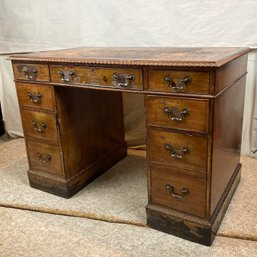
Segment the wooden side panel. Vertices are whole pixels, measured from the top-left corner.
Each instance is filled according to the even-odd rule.
[[[69,178],[98,161],[104,156],[117,148],[119,152],[121,147],[125,148],[124,133],[123,116],[122,93],[116,92],[93,90],[74,88],[55,87],[55,92],[59,117],[61,142],[63,151],[65,171],[66,178]]]
[[[211,192],[211,215],[216,207],[230,179],[240,160],[241,137],[242,133],[243,109],[244,103],[245,81],[246,77],[244,77],[236,83],[217,98],[215,99],[214,106],[213,148],[212,169]]]
[[[247,73],[247,59],[248,55],[247,54],[238,58],[233,61],[228,63],[220,68],[216,70],[215,87],[215,94],[219,93],[221,91],[228,86],[233,83]]]

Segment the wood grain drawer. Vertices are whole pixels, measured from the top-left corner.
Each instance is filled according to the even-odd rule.
[[[16,82],[16,86],[18,98],[19,100],[20,106],[25,107],[31,107],[34,109],[41,109],[53,111],[55,110],[55,103],[54,92],[53,87],[49,85],[35,84],[24,83]]]
[[[128,89],[143,90],[143,86],[142,71],[139,69],[121,69],[103,68],[95,67],[97,68],[82,66],[65,66],[51,65],[50,68],[51,78],[52,82],[59,83],[63,83],[70,84],[68,83],[96,86],[104,86],[118,88]]]
[[[21,115],[24,132],[26,137],[30,137],[39,139],[44,140],[48,140],[52,142],[58,142],[58,136],[56,122],[56,117],[54,113],[48,113],[35,111],[21,110]]]
[[[208,94],[210,90],[210,76],[209,72],[184,71],[168,70],[154,70],[152,69],[148,71],[148,89],[154,91],[168,92],[179,93],[187,93],[204,94]]]
[[[160,205],[189,213],[201,217],[205,217],[206,209],[206,181],[204,178],[196,177],[191,176],[180,173],[180,170],[175,168],[171,168],[152,166],[150,169],[150,196],[151,202]]]
[[[41,170],[58,175],[63,175],[62,160],[61,154],[61,150],[59,146],[51,145],[46,144],[30,140],[27,140],[27,146],[29,161],[31,168],[32,169],[37,170]]]
[[[168,97],[163,97],[147,96],[147,110],[148,124],[161,126],[179,129],[198,132],[208,132],[208,126],[209,100],[202,100],[186,98],[180,99],[182,98]]]
[[[30,64],[18,63],[14,63],[13,66],[14,78],[16,79],[32,81],[48,81],[50,80],[49,76],[49,72],[48,65],[40,64]]]
[[[190,170],[202,173],[206,173],[207,163],[207,151],[208,139],[205,137],[195,136],[188,134],[177,133],[168,131],[153,129],[149,129],[150,152],[150,161],[161,164]]]

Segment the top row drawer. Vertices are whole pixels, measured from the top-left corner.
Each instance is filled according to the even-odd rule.
[[[115,88],[119,88],[139,90],[143,90],[143,73],[141,69],[115,68],[90,67],[84,66],[73,66],[51,65],[49,69],[47,64],[27,64],[15,63],[13,66],[14,74],[15,78],[20,80],[43,81],[50,81],[55,83],[100,86],[110,86]],[[210,72],[190,71],[178,71],[169,69],[165,70],[153,69],[148,69],[148,81],[147,86],[149,91],[170,93],[174,92],[179,93],[185,93],[208,94],[210,87]]]

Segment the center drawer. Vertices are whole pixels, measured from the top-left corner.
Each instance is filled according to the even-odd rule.
[[[151,162],[190,170],[195,172],[206,173],[207,165],[207,160],[208,138],[204,137],[187,134],[178,133],[156,129],[150,129],[149,131],[150,155],[150,160]]]
[[[143,90],[143,81],[142,70],[138,69],[120,69],[95,67],[79,66],[67,66],[51,65],[50,67],[51,81],[57,83],[76,84],[96,86],[104,86],[118,88],[128,89]]]
[[[147,96],[147,114],[148,124],[173,128],[191,131],[198,132],[208,132],[209,105],[209,100],[206,100],[187,98],[165,97]]]

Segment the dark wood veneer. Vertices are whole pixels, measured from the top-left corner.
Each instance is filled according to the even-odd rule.
[[[13,63],[14,74],[25,136],[29,163],[28,174],[31,186],[64,197],[70,197],[114,164],[126,156],[126,144],[124,137],[122,92],[138,93],[145,94],[148,189],[147,222],[150,227],[202,244],[211,245],[234,192],[240,180],[240,152],[247,58],[248,48],[78,48],[72,49],[17,55],[10,57]],[[31,119],[46,121],[49,125],[43,132],[31,124]]]

